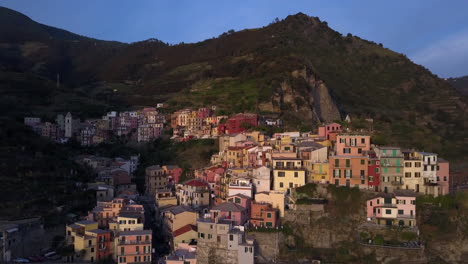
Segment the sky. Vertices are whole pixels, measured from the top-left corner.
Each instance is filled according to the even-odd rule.
[[[276,18],[282,19],[289,15],[301,12],[311,16],[317,16],[323,21],[327,21],[329,26],[343,34],[351,33],[362,38],[381,43],[386,47],[404,54],[416,63],[424,66],[440,77],[456,77],[468,74],[468,1],[464,0],[380,0],[334,0],[156,0],[83,0],[75,1],[53,0],[0,0],[0,5],[16,10],[41,23],[60,28],[82,35],[99,39],[132,42],[153,38],[174,44],[182,42],[189,43],[201,41],[205,39],[215,37],[230,29],[238,30],[266,26]]]

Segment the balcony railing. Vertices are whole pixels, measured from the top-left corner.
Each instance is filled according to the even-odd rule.
[[[399,214],[398,213],[397,218],[413,219],[415,219],[415,216],[413,215],[409,215]]]
[[[375,206],[380,207],[384,207],[393,208],[397,208],[397,205],[395,204],[391,204],[386,203],[382,204],[378,204]]]
[[[135,240],[131,240],[129,241],[119,241],[118,244],[121,245],[132,245],[147,244],[151,244],[151,240],[141,240],[139,241]]]
[[[403,185],[403,182],[399,181],[391,181],[391,184],[394,185]]]

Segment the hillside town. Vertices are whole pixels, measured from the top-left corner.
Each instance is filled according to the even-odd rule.
[[[372,143],[370,134],[351,130],[338,123],[324,123],[314,132],[284,132],[268,135],[255,129],[260,124],[268,126],[281,126],[281,120],[268,119],[260,121],[256,114],[241,113],[230,116],[214,114],[214,108],[185,109],[166,115],[158,113],[157,108],[146,108],[132,112],[111,112],[99,119],[88,119],[82,122],[69,114],[57,116],[56,123],[41,122],[40,118],[28,117],[23,122],[42,136],[61,143],[73,138],[85,146],[107,142],[112,135],[127,136],[138,142],[147,142],[162,136],[164,129],[172,132],[170,139],[175,142],[208,138],[217,139],[219,146],[218,152],[212,155],[209,166],[192,171],[192,177],[182,180],[183,170],[176,164],[154,164],[145,168],[145,186],[143,194],[138,192],[135,182],[135,172],[139,165],[139,155],[132,156],[128,159],[85,155],[75,157],[73,161],[94,170],[95,182],[87,185],[86,189],[95,193],[96,205],[86,216],[77,216],[76,221],[66,225],[66,245],[71,251],[60,259],[67,262],[95,262],[110,260],[120,263],[196,263],[203,264],[222,259],[227,263],[256,263],[258,244],[248,232],[254,230],[283,230],[283,219],[300,205],[296,191],[305,186],[334,186],[346,188],[356,188],[372,197],[366,202],[365,224],[382,228],[396,226],[417,232],[416,196],[420,195],[441,196],[449,194],[453,187],[449,171],[449,163],[436,154],[393,146],[381,146]],[[3,260],[7,260],[20,253],[4,244]],[[2,228],[4,239],[14,239],[15,233]],[[319,206],[327,199],[314,199],[308,201]],[[349,115],[344,122],[349,122]]]

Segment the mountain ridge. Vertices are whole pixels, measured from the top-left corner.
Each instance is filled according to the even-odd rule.
[[[77,41],[45,40],[41,42],[28,40],[22,43],[4,43],[0,45],[0,51],[10,50],[10,58],[0,64],[5,76],[9,76],[8,72],[25,73],[49,80],[50,97],[76,97],[76,101],[84,102],[97,112],[118,107],[153,105],[165,101],[172,110],[184,107],[196,107],[215,104],[225,113],[248,111],[283,118],[288,129],[310,129],[319,123],[339,120],[349,113],[358,123],[368,117],[375,118],[375,133],[386,138],[387,143],[419,148],[441,153],[452,159],[463,158],[462,147],[466,144],[462,126],[466,120],[466,99],[448,84],[423,67],[413,63],[404,55],[385,48],[378,44],[349,34],[345,36],[328,27],[327,23],[317,18],[298,13],[264,27],[224,33],[218,37],[191,44],[168,45],[158,40],[144,41],[128,44],[85,39]],[[50,112],[70,110],[74,104],[53,105],[50,101],[45,108]],[[59,96],[51,86],[56,80],[58,75],[61,83]],[[22,97],[9,89],[8,95],[14,98]],[[29,109],[35,109],[40,107],[33,105]],[[8,90],[1,86],[0,91]]]

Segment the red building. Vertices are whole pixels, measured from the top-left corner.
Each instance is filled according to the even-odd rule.
[[[97,247],[95,251],[96,253],[95,259],[98,260],[107,258],[107,257],[112,255],[113,252],[110,250],[112,249],[111,244],[111,233],[109,230],[95,229],[97,230],[92,230],[88,232],[95,233],[96,235],[96,247]]]
[[[247,126],[251,126],[256,127],[258,124],[258,119],[256,114],[248,114],[240,113],[235,115],[234,115],[227,120],[226,123],[226,128],[227,132],[231,134],[236,133],[240,133],[244,131]]]
[[[371,151],[368,154],[369,161],[368,164],[368,183],[369,189],[374,189],[375,191],[379,191],[380,179],[380,161],[375,154],[375,152]]]

